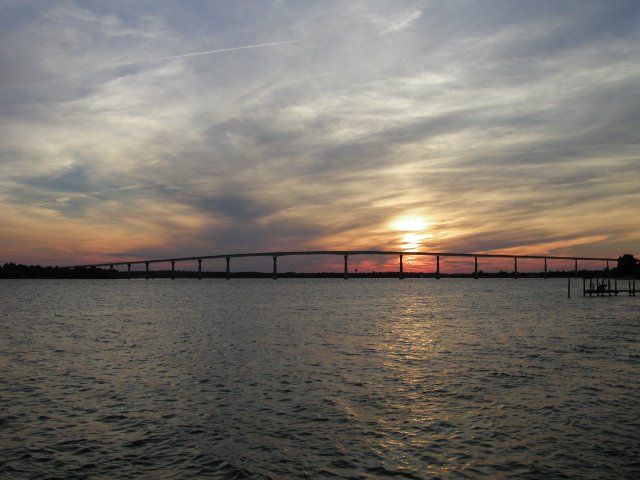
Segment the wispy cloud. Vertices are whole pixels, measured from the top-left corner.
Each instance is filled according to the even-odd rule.
[[[395,21],[390,25],[382,31],[382,34],[387,34],[393,32],[397,32],[403,30],[408,27],[423,14],[421,11],[417,10],[400,19]]]

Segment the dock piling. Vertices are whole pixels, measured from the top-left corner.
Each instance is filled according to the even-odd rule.
[[[175,280],[175,260],[171,260],[171,280]]]
[[[399,279],[404,279],[403,266],[403,256],[401,253],[399,256]]]
[[[198,259],[198,279],[201,280],[202,278],[202,259]]]
[[[231,276],[230,271],[230,257],[228,256],[224,258],[226,258],[226,279],[229,280],[230,280]]]
[[[436,257],[436,270],[435,277],[436,279],[440,279],[440,257],[438,254]]]

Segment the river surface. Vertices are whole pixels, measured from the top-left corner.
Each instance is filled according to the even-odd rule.
[[[568,300],[566,279],[404,279],[355,279],[340,279],[70,280],[2,280],[0,284],[0,478],[21,479],[147,478],[166,479],[408,478],[633,479],[640,473],[640,297],[582,298],[577,286]]]

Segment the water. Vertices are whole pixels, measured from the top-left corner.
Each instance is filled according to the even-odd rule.
[[[636,478],[640,468],[640,299],[627,297],[609,298],[566,298],[566,280],[377,279],[179,280],[1,281],[0,290],[0,478],[86,478],[418,478],[538,478],[605,479]]]

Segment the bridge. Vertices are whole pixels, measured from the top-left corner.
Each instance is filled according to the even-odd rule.
[[[466,258],[474,258],[474,278],[478,278],[478,259],[512,259],[514,263],[513,277],[518,278],[518,259],[535,259],[543,261],[545,278],[548,271],[548,261],[553,260],[574,261],[574,276],[577,277],[579,261],[601,262],[606,263],[606,271],[609,271],[610,262],[617,262],[617,259],[610,258],[590,257],[562,256],[525,255],[469,253],[408,251],[358,250],[319,250],[315,251],[289,251],[244,253],[209,255],[187,257],[144,260],[136,260],[71,266],[63,267],[70,269],[79,268],[108,267],[112,269],[116,266],[127,266],[127,271],[130,275],[132,265],[145,265],[146,279],[150,277],[149,268],[150,264],[165,263],[171,263],[171,278],[175,279],[175,264],[181,262],[198,261],[198,278],[202,278],[202,261],[212,259],[226,259],[226,278],[231,279],[231,259],[235,258],[258,257],[272,257],[273,263],[273,280],[278,278],[277,262],[279,257],[294,256],[307,256],[332,255],[344,257],[344,279],[349,279],[349,271],[348,260],[350,256],[364,255],[373,256],[397,256],[399,260],[399,268],[398,275],[400,279],[404,279],[403,260],[404,256],[427,256],[436,258],[435,278],[439,279],[441,275],[440,268],[440,262],[441,258],[461,257]]]

